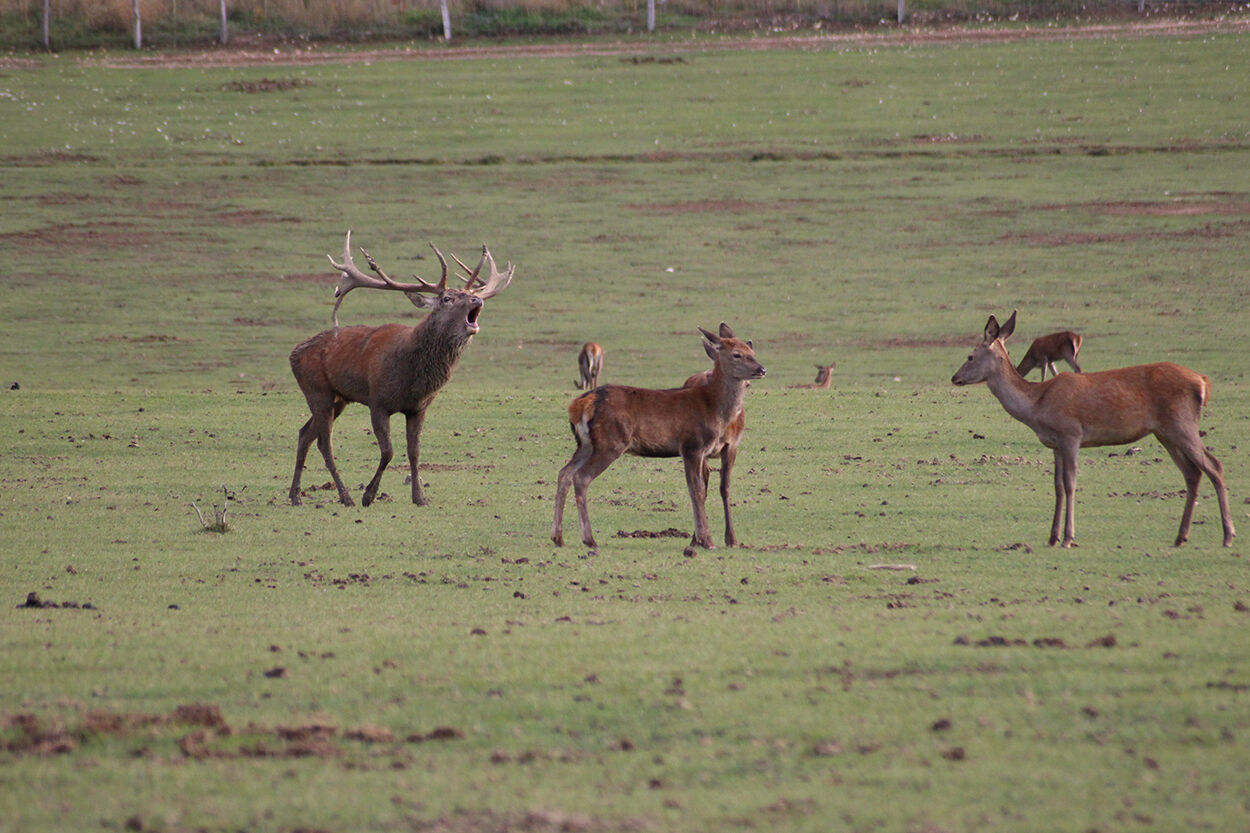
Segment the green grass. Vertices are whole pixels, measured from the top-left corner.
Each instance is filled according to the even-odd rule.
[[[762,53],[680,52],[681,63],[521,58],[221,69],[131,69],[57,57],[0,75],[0,242],[8,317],[0,355],[0,641],[0,818],[17,830],[766,830],[1241,829],[1247,824],[1244,538],[1247,529],[1250,314],[1244,269],[1250,199],[1244,101],[1245,36]],[[285,362],[292,345],[329,324],[335,278],[324,259],[348,229],[394,274],[433,275],[426,239],[464,256],[482,241],[519,268],[426,420],[421,456],[432,507],[411,507],[399,453],[375,507],[343,508],[317,488],[300,508],[286,505],[296,433],[306,411]],[[1167,358],[1213,378],[1206,442],[1223,461],[1242,540],[1224,550],[1212,490],[1204,483],[1190,544],[1173,550],[1183,481],[1157,443],[1082,452],[1076,550],[1047,549],[1052,456],[983,389],[948,384],[989,315],[1020,309],[1019,342],[1064,326],[1084,333],[1087,371]],[[770,375],[752,386],[734,488],[736,528],[746,547],[682,557],[683,538],[618,538],[692,524],[677,461],[617,461],[590,490],[599,552],[548,543],[555,475],[573,449],[565,417],[581,341],[605,345],[607,381],[667,387],[707,365],[695,330],[724,320],[753,342]],[[339,420],[335,456],[356,497],[377,461],[365,411],[356,405]],[[343,324],[417,319],[407,304],[356,292],[342,306]],[[195,512],[219,503],[230,492],[227,534],[204,533]],[[831,391],[791,390],[824,361],[838,362]],[[178,706],[216,705],[221,721],[195,721]],[[19,608],[28,593],[75,608]],[[239,92],[263,80],[301,80],[270,92]],[[314,453],[304,485],[330,480]]]

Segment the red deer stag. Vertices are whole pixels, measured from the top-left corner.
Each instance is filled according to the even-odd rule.
[[[575,398],[569,408],[569,421],[578,447],[559,473],[551,538],[557,546],[563,546],[562,517],[569,487],[573,485],[583,544],[596,548],[588,513],[588,485],[623,453],[649,457],[682,457],[695,520],[691,547],[713,548],[705,508],[708,474],[707,457],[724,453],[737,443],[727,437],[731,425],[742,418],[742,405],[748,380],[764,377],[766,370],[757,360],[751,343],[737,339],[728,325],[722,324],[718,336],[700,328],[705,350],[715,365],[704,379],[684,388],[656,390],[609,384]],[[727,469],[723,471],[721,485],[726,511],[726,545],[736,545],[729,513]]]
[[[1043,445],[1054,450],[1055,506],[1049,545],[1074,546],[1074,500],[1079,448],[1132,443],[1151,432],[1164,445],[1183,475],[1188,490],[1175,547],[1187,541],[1201,475],[1205,473],[1216,489],[1223,525],[1225,546],[1230,546],[1236,533],[1230,516],[1222,465],[1205,447],[1198,430],[1200,414],[1210,395],[1210,378],[1179,365],[1164,362],[1082,374],[1061,374],[1039,383],[1028,382],[1015,371],[1003,342],[1014,332],[1016,312],[1001,327],[993,315],[988,318],[982,341],[952,378],[952,383],[960,386],[984,382],[1010,415],[1032,428]]]
[[[469,339],[478,331],[483,302],[509,286],[515,267],[499,272],[486,245],[477,268],[471,270],[452,255],[467,275],[464,288],[447,287],[447,265],[440,251],[431,244],[443,268],[440,283],[431,284],[418,277],[415,284],[397,282],[383,272],[368,253],[361,250],[376,278],[361,271],[353,263],[349,230],[341,263],[330,257],[331,264],[342,273],[335,295],[334,326],[297,345],[289,356],[292,370],[312,414],[299,431],[296,462],[289,498],[292,505],[300,504],[300,479],[309,447],[315,439],[344,506],[354,504],[334,464],[331,442],[332,424],[350,401],[368,405],[381,458],[375,474],[363,493],[362,504],[367,507],[375,499],[383,473],[393,456],[390,438],[390,416],[399,411],[406,416],[407,452],[412,481],[412,503],[426,506],[418,470],[419,436],[427,408],[450,377]],[[345,295],[356,287],[403,291],[414,305],[430,311],[417,326],[397,325],[338,327],[337,311]],[[478,277],[484,264],[489,267],[489,277]]]
[[[1078,373],[1082,372],[1076,360],[1084,338],[1078,334],[1070,331],[1063,331],[1036,338],[1017,367],[1019,374],[1025,377],[1035,368],[1042,367],[1042,381],[1045,381],[1048,369],[1052,377],[1058,374],[1055,365],[1056,361],[1063,359]]]
[[[578,359],[580,376],[578,386],[582,390],[589,390],[598,387],[600,375],[602,371],[604,351],[600,345],[594,342],[587,342],[582,346]]]
[[[832,363],[827,365],[815,365],[817,369],[816,377],[814,382],[809,384],[803,384],[788,386],[792,389],[830,389],[832,372],[836,367],[836,363]]]

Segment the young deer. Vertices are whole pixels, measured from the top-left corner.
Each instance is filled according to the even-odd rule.
[[[826,365],[816,364],[817,372],[814,383],[794,385],[790,386],[790,389],[828,389],[831,384],[831,375],[836,366],[836,362]]]
[[[385,274],[363,248],[362,252],[376,277],[363,273],[353,263],[349,230],[341,264],[330,257],[331,264],[341,272],[333,315],[334,326],[297,345],[289,357],[292,370],[312,414],[299,431],[296,462],[289,498],[292,505],[300,504],[300,481],[308,449],[315,439],[344,506],[354,504],[335,467],[331,444],[332,424],[350,401],[368,405],[381,457],[377,470],[363,493],[362,504],[367,507],[375,498],[382,475],[393,456],[390,438],[390,416],[399,411],[406,416],[407,449],[412,481],[412,503],[426,506],[418,470],[419,437],[426,410],[451,375],[470,338],[478,331],[483,302],[509,286],[515,268],[510,263],[506,272],[499,272],[488,249],[483,245],[481,261],[473,271],[452,255],[467,275],[464,288],[447,288],[447,265],[440,251],[431,244],[443,268],[440,283],[431,284],[418,277],[416,284],[399,283]],[[346,294],[357,287],[404,292],[413,304],[430,312],[418,325],[338,326],[338,308]],[[489,265],[489,278],[478,277],[483,265]]]
[[[588,485],[612,463],[624,453],[648,457],[682,457],[695,520],[691,546],[713,548],[705,507],[709,456],[721,454],[723,467],[736,450],[737,437],[730,438],[731,425],[742,418],[742,404],[748,380],[764,377],[766,371],[756,358],[751,342],[737,339],[730,328],[722,322],[718,336],[700,328],[705,350],[715,365],[704,379],[684,388],[656,390],[608,384],[577,397],[569,407],[569,421],[578,446],[569,462],[559,472],[551,537],[556,546],[563,546],[562,516],[570,484],[574,490],[583,544],[596,548],[588,513]],[[729,516],[728,469],[723,469],[721,484],[726,516],[726,545],[736,545]]]
[[[982,340],[951,380],[959,386],[985,382],[1009,414],[1034,430],[1042,444],[1054,451],[1055,506],[1049,545],[1074,546],[1074,500],[1079,448],[1128,444],[1152,432],[1170,454],[1185,479],[1187,494],[1175,547],[1187,541],[1201,475],[1205,473],[1216,489],[1224,531],[1224,546],[1230,546],[1235,535],[1221,464],[1204,446],[1198,429],[1200,414],[1210,396],[1210,378],[1178,365],[1164,362],[1091,373],[1058,375],[1037,384],[1026,381],[1013,367],[1003,342],[1014,332],[1016,312],[1001,327],[993,315],[989,317]]]
[[[1082,336],[1072,331],[1060,331],[1035,339],[1017,367],[1018,373],[1025,378],[1035,368],[1042,367],[1042,381],[1045,381],[1048,369],[1052,377],[1058,375],[1054,362],[1063,359],[1078,373],[1082,372],[1076,360],[1083,341]]]
[[[599,386],[599,378],[602,371],[604,351],[600,345],[594,342],[587,342],[582,346],[578,359],[580,377],[577,387],[582,390],[590,390]]]

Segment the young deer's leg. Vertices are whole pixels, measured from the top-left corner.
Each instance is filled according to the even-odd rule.
[[[1186,486],[1186,498],[1178,532],[1174,546],[1179,547],[1188,540],[1192,517],[1196,501],[1202,473],[1198,465],[1191,459],[1186,451],[1166,441],[1160,436],[1160,442],[1164,445],[1183,476]]]
[[[378,490],[383,473],[393,457],[389,426],[390,416],[383,408],[371,408],[371,419],[373,429],[380,453],[380,461],[374,476],[366,487],[362,499],[362,505],[367,507],[372,503]]]
[[[1220,509],[1224,535],[1223,544],[1226,548],[1231,546],[1236,533],[1229,508],[1227,490],[1225,484],[1222,463],[1203,447],[1203,456],[1197,463],[1211,481],[1216,491]]]
[[[1060,542],[1063,518],[1064,499],[1065,495],[1063,473],[1064,466],[1062,454],[1060,448],[1055,448],[1053,452],[1054,468],[1053,476],[1055,501],[1051,532],[1048,542],[1048,546],[1054,546]]]
[[[412,503],[419,506],[430,504],[423,494],[418,468],[419,464],[420,436],[426,411],[422,409],[406,415],[406,442],[407,454],[412,481]]]
[[[1074,353],[1064,357],[1066,361],[1072,368],[1074,372],[1081,373],[1081,369],[1077,361],[1076,354]]]
[[[619,450],[599,448],[592,451],[587,461],[572,473],[572,479],[579,520],[582,543],[592,548],[597,548],[588,514],[588,485],[624,452]]]
[[[736,547],[738,543],[734,531],[731,518],[729,490],[731,472],[736,456],[736,449],[727,444],[721,453],[720,490],[723,505],[725,524],[725,543],[728,548]]]
[[[556,546],[564,546],[562,529],[563,513],[569,488],[572,484],[575,473],[584,465],[591,455],[593,449],[588,442],[579,441],[578,446],[570,460],[559,472],[555,497],[555,505],[551,539]]]
[[[705,507],[708,471],[705,455],[701,451],[687,451],[683,453],[687,483],[693,509],[695,527],[691,543],[692,546],[699,546],[709,549],[714,548],[710,533]]]
[[[1199,436],[1184,437],[1173,445],[1164,441],[1163,437],[1156,435],[1169,451],[1186,478],[1187,490],[1189,483],[1186,467],[1181,462],[1182,457],[1195,471],[1195,482],[1192,493],[1187,491],[1186,511],[1182,518],[1182,525],[1176,542],[1178,546],[1188,538],[1189,524],[1196,498],[1198,481],[1203,473],[1209,478],[1216,492],[1224,533],[1223,546],[1231,546],[1236,533],[1229,508],[1222,463],[1208,451]]]
[[[1075,495],[1079,446],[1079,441],[1074,440],[1070,443],[1063,444],[1059,452],[1064,460],[1062,484],[1065,497],[1064,534],[1061,546],[1067,548],[1076,546],[1075,539],[1074,519],[1075,511]]]

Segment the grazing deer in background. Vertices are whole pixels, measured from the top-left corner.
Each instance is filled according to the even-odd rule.
[[[587,342],[582,346],[578,359],[580,375],[578,386],[580,390],[591,390],[599,385],[599,377],[602,371],[604,351],[600,345],[594,342]]]
[[[1043,445],[1054,450],[1055,506],[1049,545],[1074,546],[1074,500],[1079,448],[1128,444],[1152,432],[1167,450],[1182,473],[1188,490],[1175,547],[1187,541],[1201,476],[1205,473],[1216,489],[1224,531],[1224,546],[1230,546],[1235,535],[1221,464],[1205,447],[1198,428],[1201,410],[1209,400],[1210,378],[1168,361],[1090,373],[1057,375],[1040,383],[1027,382],[1014,368],[1003,342],[1015,331],[1016,312],[1001,327],[992,314],[987,321],[982,340],[951,380],[959,386],[984,382],[1010,415],[1032,428]]]
[[[1042,367],[1042,381],[1045,381],[1048,368],[1052,377],[1059,374],[1054,363],[1060,359],[1064,360],[1078,373],[1082,372],[1076,360],[1083,341],[1083,337],[1073,331],[1060,331],[1035,339],[1017,367],[1019,374],[1025,378],[1035,368]]]
[[[382,460],[364,492],[361,504],[368,506],[375,498],[383,472],[391,460],[390,416],[401,411],[406,417],[407,454],[412,478],[412,503],[426,506],[418,470],[419,436],[427,408],[450,377],[469,339],[478,331],[483,302],[509,286],[515,269],[510,263],[506,272],[499,272],[487,247],[483,246],[481,260],[473,271],[452,255],[466,275],[464,288],[447,288],[448,266],[441,253],[431,244],[443,268],[440,283],[431,284],[418,277],[416,284],[398,283],[383,272],[368,253],[361,250],[376,277],[364,273],[353,264],[349,230],[341,263],[330,257],[331,263],[342,275],[335,293],[334,326],[297,345],[289,356],[292,370],[312,414],[299,431],[296,464],[288,498],[293,506],[300,503],[300,479],[309,447],[315,439],[344,506],[354,504],[336,469],[331,449],[332,424],[350,401],[368,405]],[[356,287],[403,291],[414,305],[430,311],[419,324],[338,327],[338,308],[346,294]],[[478,277],[483,265],[489,266],[489,277]]]
[[[826,365],[816,364],[817,374],[814,383],[788,386],[791,389],[828,389],[831,384],[831,375],[836,366],[836,362]]]
[[[695,381],[690,387],[656,390],[609,384],[575,398],[569,408],[569,421],[578,446],[570,460],[559,472],[551,537],[556,546],[563,546],[562,517],[569,487],[574,489],[583,544],[596,548],[588,513],[588,485],[624,453],[647,457],[682,457],[696,525],[690,547],[713,548],[705,508],[708,474],[707,457],[724,452],[731,446],[726,433],[735,419],[742,419],[742,404],[748,380],[764,377],[766,370],[757,360],[751,343],[737,339],[730,328],[722,322],[718,336],[700,328],[705,350],[715,365],[702,381]],[[726,513],[726,544],[736,544],[729,518],[727,471],[722,471],[722,485]]]

